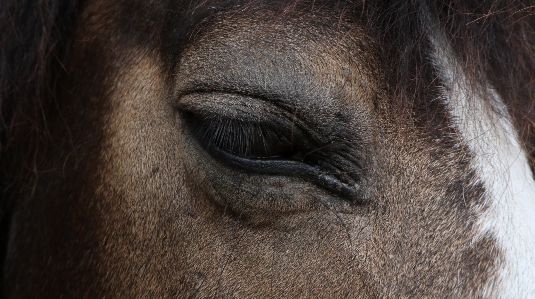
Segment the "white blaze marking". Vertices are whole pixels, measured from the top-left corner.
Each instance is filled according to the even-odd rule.
[[[490,234],[496,238],[498,247],[504,253],[504,259],[500,261],[496,281],[491,281],[480,289],[484,297],[511,298],[535,298],[535,182],[532,178],[525,152],[521,146],[507,110],[500,97],[490,86],[483,87],[480,91],[473,90],[447,44],[439,37],[431,41],[435,48],[434,62],[441,73],[441,78],[445,86],[444,96],[455,124],[473,157],[471,167],[476,171],[483,183],[486,190],[484,205],[488,207],[479,217],[479,236]],[[488,97],[495,111],[491,111],[488,101],[482,97]]]

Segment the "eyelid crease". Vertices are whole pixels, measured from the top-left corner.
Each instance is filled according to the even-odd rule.
[[[295,92],[283,91],[285,92],[276,92],[271,89],[255,85],[247,84],[244,82],[216,82],[211,80],[208,82],[197,82],[199,81],[188,82],[187,85],[179,89],[183,90],[177,94],[176,98],[181,98],[188,95],[195,94],[230,94],[254,100],[262,101],[279,107],[285,109],[295,110],[295,105],[296,99],[301,99],[306,98]]]
[[[212,112],[217,110],[217,115],[225,114],[225,116],[236,119],[241,119],[260,122],[266,120],[262,116],[267,114],[296,118],[295,108],[289,107],[285,105],[279,105],[281,102],[270,100],[259,96],[229,91],[198,90],[185,93],[179,96],[179,100],[176,105],[178,109],[204,114],[205,116],[216,114]]]
[[[278,160],[280,161],[249,159],[233,155],[223,151],[215,150],[212,154],[226,163],[232,166],[240,169],[251,170],[258,174],[277,175],[284,175],[297,176],[314,183],[329,191],[339,195],[347,199],[356,204],[363,204],[365,203],[360,194],[360,185],[356,182],[349,184],[342,182],[335,177],[327,173],[323,172],[318,168],[304,163],[288,160]]]

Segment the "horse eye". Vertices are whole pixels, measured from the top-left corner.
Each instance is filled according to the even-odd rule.
[[[300,147],[296,144],[295,139],[294,128],[282,128],[278,127],[274,124],[253,122],[233,119],[225,117],[215,116],[210,117],[196,114],[191,112],[184,112],[184,118],[189,128],[199,143],[209,152],[219,151],[244,158],[251,159],[274,159],[297,160],[303,161],[304,156]]]
[[[199,144],[202,149],[223,165],[252,174],[276,176],[287,176],[300,178],[306,181],[314,183],[318,186],[351,201],[357,201],[359,197],[357,187],[357,180],[339,169],[348,164],[338,147],[321,144],[315,139],[312,134],[300,125],[294,114],[282,109],[265,107],[260,104],[254,109],[250,109],[241,101],[244,98],[218,94],[210,100],[209,95],[200,94],[182,98],[177,108],[180,114],[188,135]]]

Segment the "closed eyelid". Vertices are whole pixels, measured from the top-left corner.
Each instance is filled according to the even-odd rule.
[[[323,144],[314,139],[304,126],[297,124],[304,121],[297,116],[258,99],[244,97],[240,95],[213,93],[201,93],[184,96],[177,108],[190,134],[204,150],[223,165],[255,175],[278,175],[299,177],[354,203],[358,203],[362,197],[359,194],[359,174],[347,175],[343,168],[351,158],[346,161],[344,145],[332,141],[327,144]],[[358,168],[358,164],[351,164]]]
[[[233,118],[218,116],[217,114],[208,116],[196,114],[190,111],[181,111],[190,129],[201,143],[208,148],[215,147],[220,149],[240,156],[254,158],[282,158],[293,159],[304,156],[300,154],[298,149],[312,145],[311,141],[304,143],[303,141],[307,139],[301,130],[287,121],[278,119],[262,122],[253,122],[241,120],[240,118]]]

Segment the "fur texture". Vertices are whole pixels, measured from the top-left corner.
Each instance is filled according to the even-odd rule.
[[[0,95],[2,113],[1,152],[3,264],[3,295],[7,298],[95,297],[272,298],[490,298],[533,297],[531,242],[533,184],[535,71],[533,5],[519,1],[447,1],[360,1],[85,1],[50,1],[7,1],[1,9]],[[254,143],[246,132],[255,126],[284,133],[298,149],[288,154],[291,161],[216,155],[218,149],[201,139],[208,133],[233,140],[245,148]],[[198,133],[190,127],[210,119],[209,125]],[[218,141],[218,147],[232,147],[229,142]]]

